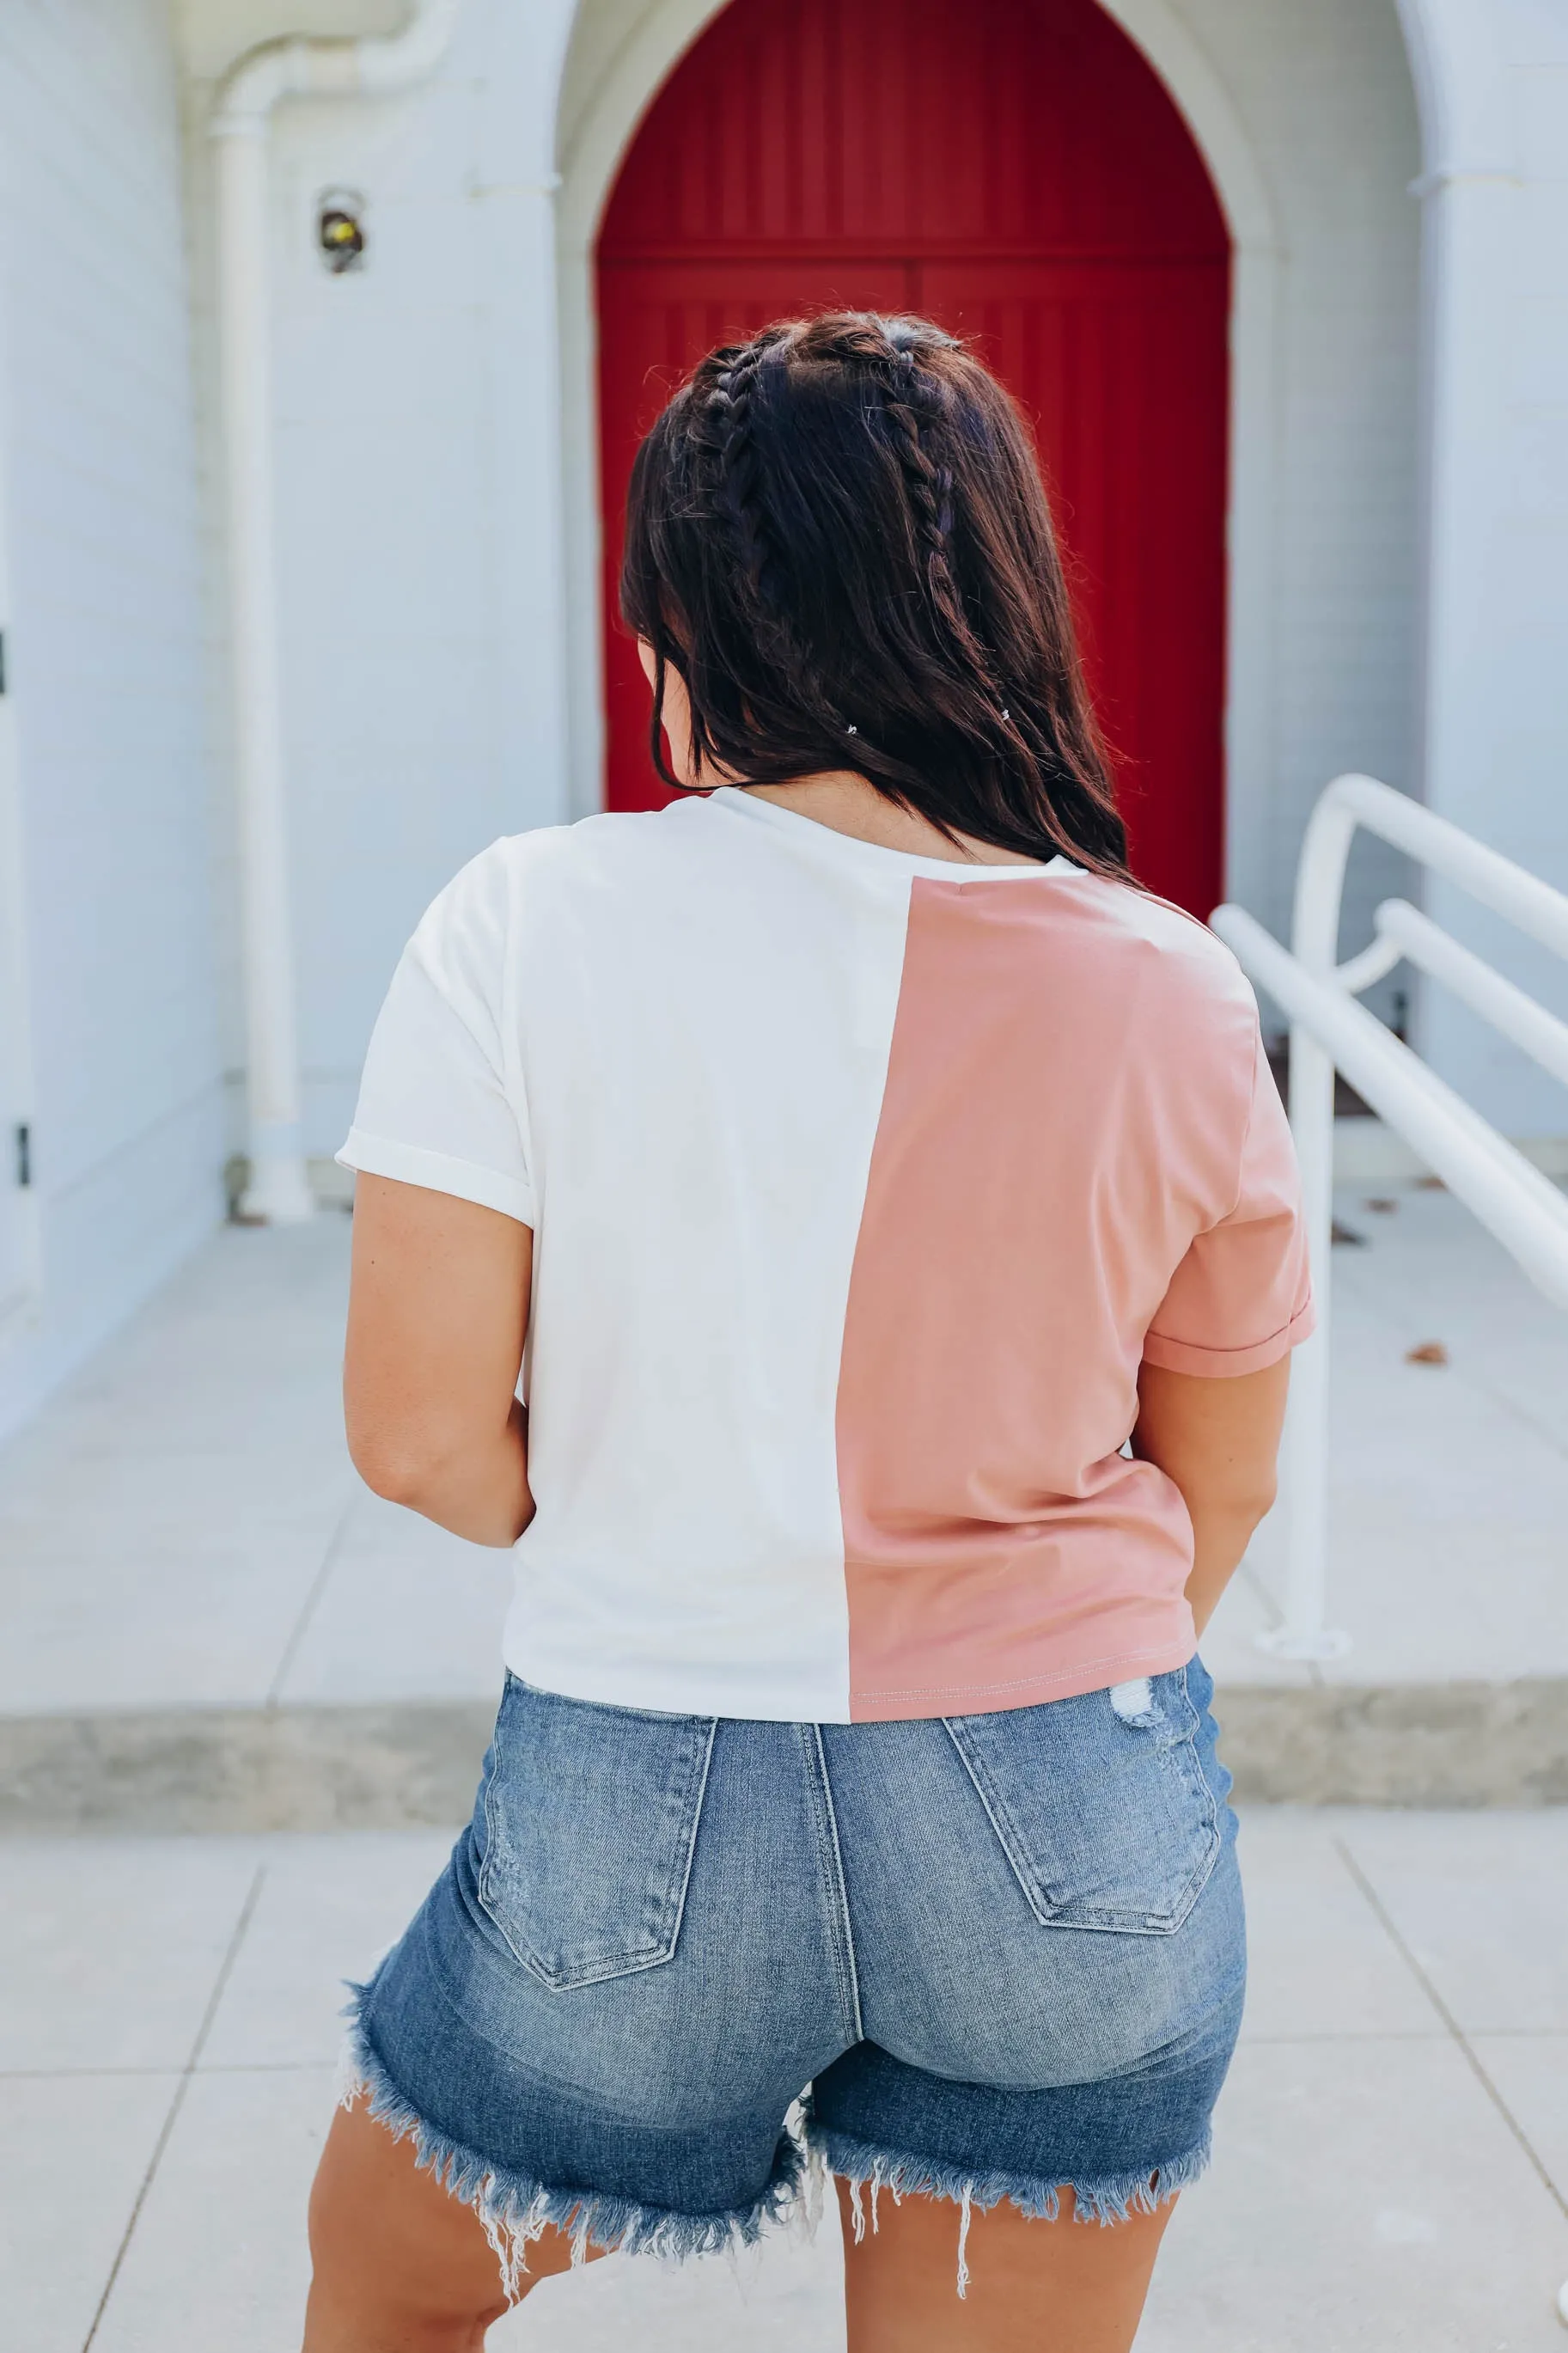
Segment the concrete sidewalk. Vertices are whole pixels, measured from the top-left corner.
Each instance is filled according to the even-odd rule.
[[[1568,1812],[1453,1816],[1255,1810],[1243,1818],[1254,1970],[1244,2041],[1220,2107],[1213,2174],[1181,2202],[1138,2346],[1142,2353],[1559,2353],[1565,2338],[1552,2307],[1568,2257]],[[305,2281],[303,2200],[332,2098],[339,1984],[401,1928],[445,1855],[444,1837],[410,1833],[321,1839],[11,1841],[0,1844],[0,2344],[26,2353],[286,2353],[296,2344]],[[830,2210],[813,2246],[775,2235],[733,2268],[716,2259],[678,2270],[619,2258],[546,2285],[489,2340],[504,2353],[830,2353],[843,2343],[837,2226]]]

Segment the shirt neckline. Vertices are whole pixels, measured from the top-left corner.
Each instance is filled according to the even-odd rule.
[[[1062,853],[1047,861],[1018,864],[945,860],[864,840],[775,802],[755,797],[742,786],[721,786],[709,795],[710,805],[720,805],[750,821],[769,826],[838,862],[884,873],[898,871],[950,881],[1035,881],[1047,877],[1058,880],[1080,875],[1084,871]]]

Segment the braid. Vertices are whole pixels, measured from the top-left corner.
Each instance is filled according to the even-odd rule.
[[[928,567],[946,565],[946,536],[951,528],[951,471],[939,472],[921,443],[916,403],[921,395],[914,355],[907,350],[894,350],[889,373],[889,385],[884,399],[885,411],[896,432],[895,450],[904,473],[906,491]]]
[[[761,370],[778,345],[776,332],[715,355],[721,362],[706,403],[717,471],[717,488],[739,543],[742,570],[759,626],[775,636],[784,629],[779,576],[780,556],[765,495],[755,413],[755,398]]]
[[[932,607],[945,625],[961,655],[989,682],[991,665],[965,612],[951,565],[950,541],[953,522],[952,468],[934,463],[928,448],[931,426],[941,418],[921,382],[915,354],[895,327],[889,334],[885,361],[884,410],[893,429],[893,447],[900,462],[921,554],[922,574]]]

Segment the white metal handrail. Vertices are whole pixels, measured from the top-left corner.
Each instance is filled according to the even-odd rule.
[[[1568,897],[1405,796],[1367,776],[1339,776],[1322,793],[1307,827],[1298,872],[1290,951],[1238,906],[1216,908],[1210,923],[1290,1022],[1289,1111],[1300,1170],[1318,1319],[1316,1333],[1296,1354],[1284,1449],[1288,1553],[1285,1621],[1258,1638],[1263,1648],[1293,1660],[1340,1656],[1350,1638],[1327,1625],[1330,1266],[1332,1227],[1333,1082],[1336,1069],[1498,1239],[1547,1298],[1568,1309],[1568,1198],[1355,998],[1404,958],[1440,982],[1555,1077],[1568,1082],[1568,1027],[1404,899],[1386,900],[1376,911],[1372,945],[1343,964],[1336,963],[1343,879],[1356,828],[1371,830],[1462,888],[1543,945],[1568,958]]]

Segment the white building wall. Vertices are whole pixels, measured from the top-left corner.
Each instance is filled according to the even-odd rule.
[[[275,173],[279,571],[307,1150],[331,1151],[342,1139],[370,1022],[404,941],[433,889],[492,838],[556,813],[552,800],[504,774],[499,704],[503,653],[497,625],[492,427],[487,392],[487,309],[479,224],[462,185],[473,147],[471,93],[450,83],[422,103],[293,111]],[[331,178],[367,191],[368,256],[364,270],[334,280],[312,251],[316,197]]]
[[[29,1069],[38,1251],[33,1307],[0,1332],[0,1430],[121,1317],[222,1212],[220,1070],[214,1001],[206,676],[174,52],[161,0],[10,0],[0,15],[0,278],[9,667],[17,807],[5,813],[18,840],[26,1001],[0,1006],[10,1066]]]
[[[1568,11],[1548,0],[1405,0],[1414,31],[1427,34],[1425,185],[1427,298],[1436,379],[1432,406],[1430,645],[1426,699],[1427,797],[1444,814],[1568,891]],[[1435,1065],[1494,1122],[1517,1137],[1562,1137],[1568,1130],[1564,1091],[1436,987],[1423,1004],[1422,1045]],[[1434,884],[1428,897],[1436,916],[1567,1018],[1568,970],[1449,886]]]
[[[274,115],[270,143],[281,647],[306,1151],[330,1155],[345,1134],[369,1029],[399,951],[426,902],[461,864],[495,838],[566,813],[558,725],[560,605],[552,500],[558,467],[549,301],[548,100],[537,132],[522,101],[494,155],[493,87],[510,52],[500,9],[469,0],[452,51],[429,86],[394,99],[289,101]],[[205,122],[216,76],[285,20],[253,0],[186,6],[191,187],[198,215],[209,183]],[[333,186],[363,195],[368,248],[362,269],[334,278],[315,244],[319,200]],[[395,30],[405,8],[331,0],[302,13],[311,32]],[[204,385],[213,384],[211,255],[203,240],[196,291]],[[545,235],[515,237],[509,206],[520,188],[539,212]],[[551,11],[540,6],[524,27],[549,36]],[[547,388],[542,431],[527,404]]]

